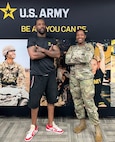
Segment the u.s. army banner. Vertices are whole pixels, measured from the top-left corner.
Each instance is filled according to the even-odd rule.
[[[30,67],[29,58],[26,47],[27,45],[27,39],[34,34],[36,34],[35,21],[37,18],[41,18],[45,19],[47,26],[47,32],[48,36],[51,36],[56,38],[62,54],[60,60],[60,65],[57,69],[57,76],[58,90],[60,95],[58,97],[59,102],[54,105],[59,106],[64,106],[73,104],[72,100],[71,95],[69,88],[69,67],[65,65],[64,57],[70,45],[75,44],[75,34],[78,29],[84,29],[87,35],[87,41],[91,42],[95,49],[95,58],[97,58],[99,64],[101,59],[99,49],[95,45],[96,42],[100,42],[104,45],[103,50],[105,57],[105,68],[106,68],[102,83],[102,89],[100,94],[103,101],[98,102],[98,107],[103,107],[107,108],[111,106],[115,108],[114,85],[114,66],[115,44],[111,44],[111,40],[115,38],[115,20],[113,20],[114,15],[115,11],[115,1],[111,0],[111,2],[107,0],[103,1],[89,1],[68,0],[67,2],[63,0],[59,2],[55,0],[52,1],[48,0],[44,0],[40,1],[36,0],[29,1],[17,0],[18,1],[11,0],[7,1],[1,0],[0,3],[0,83],[8,77],[8,74],[4,76],[3,73],[3,63],[5,62],[5,58],[3,54],[3,50],[5,47],[14,46],[16,55],[15,62],[22,67],[24,71],[23,79],[25,79],[25,83],[23,87],[20,87],[18,83],[20,79],[15,82],[17,86],[13,88],[16,93],[12,93],[10,82],[9,84],[4,81],[5,84],[3,86],[7,91],[4,92],[4,88],[0,87],[0,106],[20,106],[27,105],[29,95],[29,77]],[[47,102],[44,95],[41,101],[41,106],[46,106]],[[100,84],[100,79],[98,78],[94,80],[94,84]],[[19,72],[15,72],[17,76],[18,79]],[[13,70],[13,66],[9,68]],[[56,65],[57,61],[55,61],[55,66]],[[110,83],[112,85],[110,88]],[[109,90],[112,89],[112,91]]]

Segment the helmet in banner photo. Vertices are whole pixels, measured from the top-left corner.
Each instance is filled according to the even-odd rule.
[[[16,50],[13,46],[9,45],[9,46],[4,47],[2,51],[3,56],[6,56],[9,51],[15,51]]]

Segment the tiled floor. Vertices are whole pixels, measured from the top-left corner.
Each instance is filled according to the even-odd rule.
[[[61,135],[57,134],[52,133],[54,132],[49,132],[45,131],[45,126],[47,122],[47,119],[40,118],[38,121],[39,127],[39,131],[36,135],[31,141],[32,142],[94,142],[94,133],[95,133],[93,125],[87,119],[87,129],[82,132],[83,133],[77,134],[73,133],[73,129],[79,122],[80,121],[76,119],[66,118],[57,118],[55,119],[55,123],[59,125],[60,127],[64,129],[65,132]],[[31,122],[30,118],[9,117],[8,118],[4,117],[2,118],[0,118],[0,142],[24,142],[24,139],[25,135],[29,128]],[[102,119],[100,120],[100,124],[102,129],[103,137],[103,142],[115,142],[115,120],[114,118],[111,118],[107,119]]]

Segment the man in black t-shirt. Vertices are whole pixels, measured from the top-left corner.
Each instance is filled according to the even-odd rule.
[[[44,20],[42,19],[38,19],[36,20],[36,24],[35,26],[37,31],[37,35],[34,37],[29,39],[27,47],[29,56],[30,56],[30,86],[29,101],[28,105],[31,109],[31,115],[32,123],[28,132],[25,138],[25,141],[30,141],[33,137],[38,131],[37,121],[38,111],[40,104],[40,100],[44,92],[46,95],[46,96],[48,104],[48,123],[46,126],[46,130],[48,131],[52,131],[56,133],[61,134],[63,133],[63,130],[58,127],[54,122],[54,103],[58,102],[57,101],[57,97],[58,93],[56,79],[56,75],[54,63],[54,58],[59,58],[60,56],[60,50],[56,44],[56,42],[54,39],[46,37],[46,25]]]

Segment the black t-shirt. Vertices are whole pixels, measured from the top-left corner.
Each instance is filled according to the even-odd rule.
[[[103,73],[101,70],[102,69],[98,69],[96,72],[95,76],[94,74],[94,79],[95,91],[95,95],[100,95],[101,91],[102,83],[104,74]]]
[[[55,70],[54,61],[54,59],[50,57],[46,56],[45,58],[33,60],[30,59],[30,71],[31,75],[44,75],[54,70]],[[28,39],[28,43],[27,48],[31,47],[29,46],[33,46],[37,45],[43,48],[48,49],[49,49],[52,44],[54,45],[56,44],[56,40],[54,38],[44,37],[40,37],[36,36]]]

